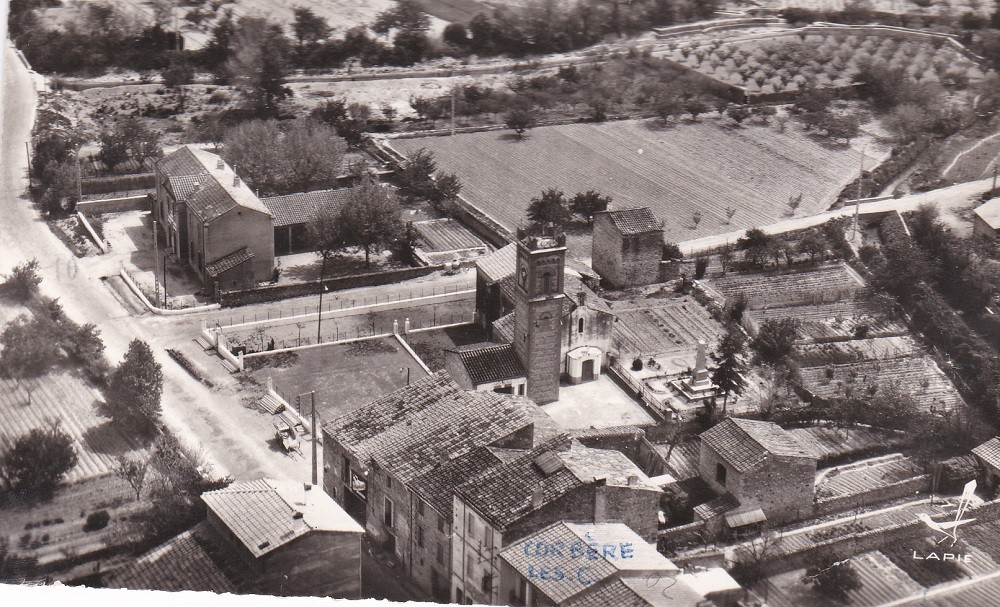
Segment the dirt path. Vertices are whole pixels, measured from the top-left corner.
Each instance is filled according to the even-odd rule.
[[[25,196],[27,160],[25,150],[35,112],[37,97],[31,77],[10,46],[6,44],[3,68],[3,122],[0,145],[3,161],[0,165],[0,255],[0,273],[8,272],[14,265],[32,258],[39,259],[43,279],[42,290],[46,295],[59,298],[68,316],[78,322],[94,322],[100,329],[110,361],[119,361],[133,338],[142,338],[151,344],[164,371],[163,420],[171,430],[194,449],[202,451],[216,474],[230,474],[241,479],[268,477],[308,479],[308,463],[292,463],[282,454],[272,451],[264,439],[274,433],[269,421],[244,408],[235,395],[223,390],[212,391],[192,378],[167,356],[163,348],[176,337],[176,327],[159,327],[145,319],[132,318],[101,280],[107,273],[100,257],[76,259],[50,231]]]

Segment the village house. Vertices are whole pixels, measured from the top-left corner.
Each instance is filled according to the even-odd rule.
[[[973,210],[973,233],[976,237],[980,237],[993,241],[997,240],[1000,229],[1000,197],[991,199]]]
[[[649,542],[656,538],[659,490],[639,468],[620,452],[589,448],[566,437],[558,437],[536,449],[516,455],[472,478],[454,490],[452,538],[452,602],[475,604],[500,604],[507,598],[500,595],[500,551],[552,523],[562,521],[587,523],[622,522]]]
[[[308,227],[320,213],[336,216],[347,202],[350,188],[342,188],[290,194],[281,196],[269,197],[261,199],[262,204],[268,209],[273,218],[273,237],[275,254],[280,255],[311,251],[308,235]]]
[[[185,146],[156,162],[156,197],[153,207],[153,217],[166,250],[189,266],[205,286],[214,291],[247,288],[272,279],[274,262],[274,236],[272,215],[255,194],[219,156],[202,150]]]
[[[578,607],[587,606],[620,606],[713,605],[717,607],[735,606],[741,595],[741,587],[723,568],[713,568],[686,574],[626,525],[619,523],[584,523],[557,522],[517,542],[500,552],[499,604],[521,607],[526,606]]]
[[[478,343],[445,350],[445,368],[449,374],[464,390],[484,390],[517,395],[525,395],[527,378],[525,370],[511,343]]]
[[[296,482],[265,479],[240,483],[202,495],[209,514],[206,521],[158,546],[122,568],[106,573],[103,578],[104,587],[172,591],[188,590],[221,593],[246,593],[282,596],[320,596],[350,599],[361,598],[361,544],[363,529],[319,487]]]
[[[717,527],[723,523],[730,532],[739,533],[741,528],[759,526],[766,522],[774,524],[804,518],[812,513],[816,472],[818,457],[795,437],[775,423],[737,418],[728,418],[700,435],[699,475],[720,498],[695,508],[696,519],[707,520],[710,527]]]
[[[604,211],[595,214],[593,223],[592,264],[594,269],[609,286],[618,289],[640,286],[659,282],[660,264],[663,256],[664,230],[662,222],[658,221],[648,207]]]
[[[434,508],[414,493],[414,486],[427,487],[421,478],[478,447],[529,450],[558,432],[558,427],[539,407],[526,398],[492,392],[464,390],[444,372],[440,372],[394,392],[324,425],[324,485],[327,493],[344,506],[348,512],[363,524],[371,540],[399,563],[402,574],[410,576],[428,595],[443,596],[448,592],[450,573],[445,547],[450,549],[446,533],[452,521],[440,507]]]
[[[997,489],[1000,488],[1000,437],[994,437],[972,449],[972,453],[979,464],[982,474],[982,487],[987,495],[994,495]]]

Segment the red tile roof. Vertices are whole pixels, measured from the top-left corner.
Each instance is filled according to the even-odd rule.
[[[481,258],[476,261],[477,268],[484,276],[488,283],[494,283],[499,281],[514,274],[515,270],[517,255],[517,247],[516,243],[512,243],[501,248],[488,255]]]
[[[421,238],[421,248],[428,252],[445,252],[460,251],[470,249],[480,249],[487,250],[485,243],[457,221],[450,219],[434,219],[414,222],[413,227]]]
[[[1000,471],[1000,437],[995,437],[972,449],[972,453],[981,459],[985,463]]]
[[[624,235],[636,235],[654,231],[659,231],[663,230],[663,225],[656,218],[650,208],[646,207],[639,207],[641,208],[620,209],[605,211],[597,215],[607,215],[617,229]]]
[[[514,349],[513,345],[509,343],[495,343],[486,342],[458,347],[451,351],[456,353],[470,377],[475,386],[496,382],[526,377],[526,372]]]
[[[524,578],[529,578],[529,567],[536,571],[541,567],[560,570],[569,574],[563,579],[533,577],[529,582],[557,604],[588,590],[589,586],[616,576],[639,573],[657,573],[667,576],[680,572],[676,566],[625,524],[619,523],[582,523],[558,522],[508,546],[499,556]],[[532,550],[539,545],[548,546],[560,546],[562,550],[547,552],[541,556]],[[575,575],[582,566],[587,567],[585,584]],[[587,551],[595,542],[598,546],[596,553]]]
[[[505,461],[490,447],[480,447],[448,460],[442,462],[431,470],[413,480],[409,486],[412,490],[447,520],[451,520],[453,509],[453,490],[475,476],[483,473]]]
[[[281,227],[311,223],[320,211],[332,213],[339,213],[340,209],[346,204],[351,190],[347,187],[342,189],[324,190],[264,198],[260,200],[274,217],[274,227]]]
[[[207,173],[205,167],[188,146],[184,146],[179,149],[165,156],[156,163],[157,168],[168,176],[198,175]]]
[[[270,480],[266,479],[235,484],[223,489],[206,493],[201,497],[207,506],[248,550],[255,557],[260,557],[312,531],[332,531],[363,534],[364,530],[319,487],[304,485],[298,482]]]
[[[206,272],[210,277],[215,277],[252,259],[253,255],[247,247],[242,248],[212,262],[206,265]]]
[[[764,462],[769,454],[781,456],[817,459],[816,455],[793,435],[774,423],[740,418],[728,418],[701,434],[701,440],[710,447],[731,466],[741,472],[749,471]]]

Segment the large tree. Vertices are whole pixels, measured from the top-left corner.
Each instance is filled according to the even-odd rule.
[[[19,303],[26,303],[38,295],[40,284],[42,280],[38,272],[40,266],[36,258],[16,265],[9,274],[3,276],[3,290]]]
[[[155,430],[159,422],[163,384],[163,376],[161,366],[155,359],[151,349],[147,343],[136,338],[131,342],[123,360],[111,375],[105,397],[105,402],[101,407],[101,413],[110,417],[121,426],[147,434]]]
[[[577,193],[569,202],[570,208],[573,212],[586,220],[588,224],[592,224],[596,213],[607,210],[612,201],[612,196],[605,196],[594,190],[587,190],[589,191]]]
[[[550,223],[562,228],[569,223],[571,213],[564,192],[555,188],[548,188],[542,192],[541,196],[532,199],[527,210],[527,215],[529,219],[537,224],[545,225]]]
[[[768,319],[762,323],[756,336],[751,344],[762,362],[774,365],[781,364],[789,355],[799,335],[800,322],[793,318],[783,318],[781,319]]]
[[[187,54],[182,51],[175,51],[170,54],[169,62],[166,67],[162,69],[160,73],[163,83],[166,88],[172,89],[178,94],[178,111],[183,111],[186,99],[186,91],[185,86],[193,83],[195,74],[193,66],[189,60]]]
[[[20,315],[11,321],[0,334],[0,345],[3,349],[0,353],[0,365],[7,376],[16,381],[18,388],[23,378],[43,376],[58,359],[58,343],[55,337],[54,324],[41,316],[31,317]]]
[[[298,46],[298,51],[300,62],[305,55],[307,48],[315,46],[326,39],[330,34],[331,28],[325,19],[317,15],[308,7],[296,7],[293,12],[294,16],[292,27]]]
[[[230,81],[242,94],[252,112],[259,117],[274,117],[278,115],[280,103],[292,95],[292,90],[285,85],[288,68],[289,42],[279,25],[258,17],[247,17],[240,18],[236,25],[229,58],[225,62],[225,71]]]
[[[43,498],[51,494],[65,474],[76,465],[78,458],[72,438],[55,424],[48,429],[33,429],[17,438],[14,442],[0,457],[0,478],[5,489],[17,497],[31,499]]]
[[[401,193],[408,199],[428,199],[432,197],[435,189],[433,176],[437,169],[437,165],[432,152],[425,148],[421,148],[407,158],[402,164],[398,176],[398,181]]]
[[[715,353],[711,356],[715,364],[711,372],[711,379],[718,393],[723,395],[723,412],[725,412],[731,394],[741,394],[745,388],[746,382],[742,375],[747,365],[744,361],[746,338],[743,332],[736,323],[730,323],[725,334],[721,338]]]
[[[340,228],[347,244],[363,247],[365,254],[366,268],[370,267],[370,256],[377,248],[388,246],[401,236],[403,231],[400,206],[394,196],[383,186],[367,176],[360,183],[351,189],[346,202],[339,215]]]

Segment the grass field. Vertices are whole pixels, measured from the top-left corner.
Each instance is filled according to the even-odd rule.
[[[411,383],[427,375],[418,364],[392,337],[299,351],[290,365],[267,366],[252,371],[252,375],[263,384],[268,376],[273,378],[277,390],[294,405],[295,396],[316,390],[317,409],[321,423],[358,408],[388,393],[406,385],[408,368]]]
[[[503,225],[513,230],[523,221],[530,199],[550,187],[560,188],[569,195],[592,188],[612,196],[616,208],[648,206],[666,223],[666,240],[679,241],[729,232],[742,228],[769,224],[787,217],[789,197],[803,194],[799,215],[813,214],[827,209],[845,185],[858,173],[862,146],[867,145],[867,167],[886,153],[886,147],[863,135],[847,147],[816,140],[789,123],[783,133],[773,126],[722,127],[709,120],[664,129],[651,127],[640,121],[629,121],[544,127],[531,130],[522,141],[505,132],[468,133],[456,136],[392,140],[390,145],[403,154],[411,154],[423,147],[433,152],[441,169],[459,174],[465,198]],[[695,211],[701,212],[701,221],[695,228],[692,217]],[[727,220],[726,207],[737,209],[731,221]]]

